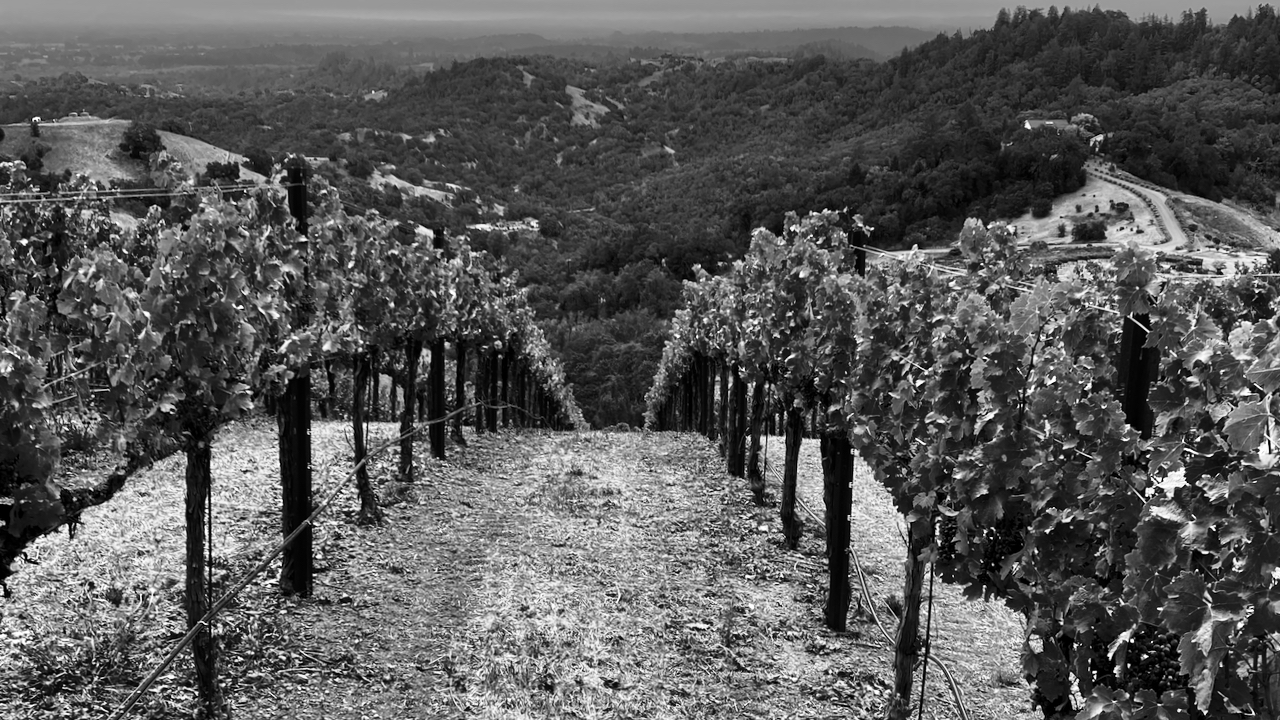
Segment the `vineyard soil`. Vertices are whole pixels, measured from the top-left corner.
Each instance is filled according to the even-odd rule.
[[[395,455],[381,457],[372,472],[389,517],[384,527],[357,527],[355,491],[348,491],[317,528],[317,590],[311,600],[280,600],[273,573],[252,584],[216,627],[224,648],[219,667],[237,718],[651,717],[655,718],[880,718],[891,680],[889,647],[864,610],[842,635],[822,630],[823,557],[811,517],[799,552],[783,551],[776,504],[754,508],[746,482],[725,476],[713,445],[693,435],[624,433],[501,434],[468,437],[468,448],[451,448],[449,461],[432,460],[421,442],[416,484],[395,483]],[[11,583],[14,597],[0,604],[0,703],[6,719],[105,717],[176,641],[183,628],[180,599],[182,533],[181,463],[175,456],[137,477],[114,502],[89,512],[74,539],[61,535],[43,540]],[[228,427],[214,447],[214,581],[220,588],[244,575],[278,537],[278,478],[274,422],[259,420]],[[995,604],[964,601],[938,583],[933,622],[934,651],[951,666],[975,718],[1031,718],[1018,667],[1021,621]],[[861,466],[855,480],[854,539],[882,620],[892,622],[883,600],[901,590],[902,545],[888,498]],[[194,702],[189,655],[184,653],[132,717],[189,718]],[[315,424],[316,460],[319,488],[338,478],[351,457],[349,430],[340,423]],[[821,516],[821,478],[815,443],[807,443],[801,458],[801,499]],[[957,717],[942,683],[931,669],[926,695],[928,715]],[[772,469],[781,469],[781,438],[767,440]],[[393,425],[374,425],[374,444],[391,437]],[[780,493],[771,469],[770,496]]]

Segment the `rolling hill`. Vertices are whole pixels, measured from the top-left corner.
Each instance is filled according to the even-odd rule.
[[[61,173],[66,170],[106,183],[114,179],[139,180],[146,176],[145,164],[130,158],[118,148],[130,121],[117,119],[72,118],[56,122],[42,122],[40,138],[32,138],[26,124],[4,125],[5,138],[0,144],[0,154],[17,158],[37,143],[47,148],[43,160],[45,172]],[[165,147],[189,172],[204,173],[209,162],[243,162],[244,157],[203,141],[169,132],[159,131]],[[241,167],[241,181],[266,182],[266,177]]]

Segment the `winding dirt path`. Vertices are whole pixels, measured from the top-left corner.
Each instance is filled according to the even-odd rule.
[[[1091,163],[1086,166],[1086,172],[1102,181],[1118,186],[1140,197],[1156,217],[1158,226],[1165,238],[1165,242],[1151,245],[1152,249],[1168,252],[1188,245],[1189,239],[1169,204],[1167,195],[1154,185],[1130,176],[1111,172],[1102,168],[1099,164]]]

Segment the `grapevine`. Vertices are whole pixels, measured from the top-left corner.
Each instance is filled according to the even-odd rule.
[[[747,257],[722,278],[703,277],[686,287],[687,315],[678,315],[649,399],[651,419],[669,411],[672,387],[695,352],[749,358],[756,366],[778,367],[795,403],[820,411],[828,425],[846,434],[906,517],[914,538],[932,538],[926,551],[943,579],[961,585],[970,596],[995,596],[1027,616],[1031,635],[1024,649],[1025,668],[1045,712],[1079,711],[1088,718],[1160,711],[1228,713],[1270,709],[1265,646],[1249,639],[1274,636],[1280,628],[1269,608],[1276,591],[1274,518],[1279,481],[1274,392],[1280,384],[1280,326],[1254,313],[1237,322],[1223,322],[1222,308],[1242,296],[1258,307],[1268,286],[1249,279],[1216,284],[1163,281],[1146,249],[1123,247],[1109,267],[1063,268],[1054,279],[1030,275],[1007,228],[968,222],[958,242],[969,272],[948,272],[917,257],[877,264],[863,278],[846,269],[836,213],[791,218],[782,239],[760,230]],[[1147,346],[1159,350],[1160,368],[1149,401],[1156,418],[1153,436],[1145,439],[1126,423],[1116,368],[1123,317],[1136,312],[1149,317]],[[770,288],[767,298],[748,289],[757,282]],[[1084,694],[1084,704],[1073,708],[1072,691]],[[1115,663],[1130,651],[1133,665]]]
[[[85,505],[108,500],[146,460],[138,427],[159,420],[175,433],[207,432],[223,420],[251,411],[264,393],[278,392],[290,370],[336,355],[351,357],[369,340],[394,344],[407,335],[426,339],[455,332],[512,344],[544,399],[547,422],[559,428],[584,424],[565,378],[520,291],[509,282],[494,282],[466,248],[466,238],[454,238],[464,259],[448,264],[426,246],[398,242],[393,224],[375,217],[347,216],[334,190],[314,180],[309,295],[290,294],[286,283],[302,275],[302,248],[278,189],[262,188],[225,202],[214,190],[198,198],[185,227],[172,225],[155,212],[127,233],[111,222],[108,202],[83,178],[66,187],[73,200],[12,204],[0,209],[0,286],[6,299],[0,307],[0,399],[0,415],[12,438],[0,452],[0,581],[17,570],[18,559],[33,540],[70,522]],[[72,494],[55,483],[61,459],[57,414],[65,396],[96,410],[100,438],[119,453],[119,468],[96,487]],[[4,165],[13,197],[39,196],[27,186],[21,162]],[[306,325],[295,325],[291,302],[310,302],[317,310]],[[378,312],[388,306],[402,308],[399,313]]]

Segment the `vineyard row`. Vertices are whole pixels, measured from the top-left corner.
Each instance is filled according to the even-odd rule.
[[[1046,718],[1272,718],[1280,704],[1280,589],[1278,585],[1280,478],[1275,392],[1280,385],[1280,330],[1275,317],[1278,288],[1273,278],[1243,276],[1224,283],[1164,283],[1148,250],[1127,245],[1110,261],[1048,270],[1032,265],[1007,227],[968,222],[958,240],[967,272],[944,272],[917,256],[873,264],[862,273],[858,249],[868,233],[857,216],[827,212],[790,218],[782,237],[759,229],[746,256],[725,274],[689,281],[648,400],[648,423],[653,429],[695,431],[721,439],[729,473],[748,478],[758,503],[766,491],[758,460],[761,425],[778,412],[787,437],[780,512],[787,541],[793,548],[802,535],[795,507],[796,464],[803,435],[821,439],[830,581],[826,612],[827,626],[843,630],[849,603],[849,481],[856,452],[887,490],[909,526],[903,607],[895,645],[893,718],[906,718],[921,648],[917,633],[925,570],[976,598],[998,598],[1027,618],[1022,667]]]
[[[476,429],[496,431],[500,415],[508,424],[561,429],[584,425],[564,375],[513,276],[502,274],[489,256],[470,250],[466,238],[414,233],[375,215],[349,215],[332,187],[295,176],[287,194],[272,186],[223,195],[216,190],[177,197],[167,215],[158,208],[127,232],[111,220],[107,200],[84,180],[72,184],[58,202],[9,203],[0,207],[0,425],[7,435],[0,449],[0,584],[14,572],[32,542],[76,521],[85,508],[110,500],[133,474],[161,453],[179,450],[186,455],[187,553],[185,607],[192,628],[210,607],[205,557],[212,438],[220,426],[265,405],[279,420],[283,536],[289,536],[311,513],[310,448],[311,374],[323,370],[328,387],[319,408],[328,414],[336,399],[335,372],[350,370],[356,477],[364,522],[377,521],[380,513],[366,467],[365,419],[368,389],[385,373],[403,393],[398,480],[412,483],[415,421],[427,421],[431,451],[440,458],[445,453],[446,355],[453,354],[455,409],[467,405],[467,367],[475,366]],[[62,487],[58,481],[64,450],[80,444],[114,448],[119,466],[92,487]],[[200,696],[213,718],[226,708],[216,680],[216,648],[206,626],[192,643]],[[309,595],[311,588],[310,528],[286,547],[280,583],[283,592]],[[36,197],[19,163],[0,166],[9,180],[8,197]],[[460,437],[461,412],[453,420]]]

